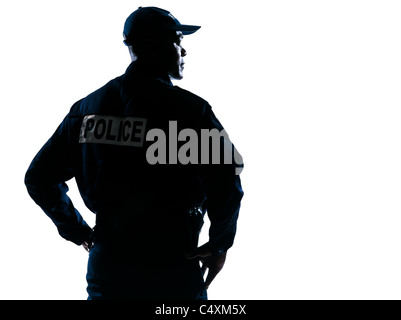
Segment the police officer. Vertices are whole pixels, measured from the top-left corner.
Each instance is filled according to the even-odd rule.
[[[156,7],[140,7],[127,18],[124,27],[124,43],[128,46],[132,61],[125,73],[74,104],[55,132],[34,158],[25,176],[25,183],[31,197],[53,221],[62,237],[84,247],[89,253],[87,276],[89,299],[207,299],[206,289],[224,265],[227,251],[233,244],[241,199],[243,194],[237,168],[243,161],[224,162],[222,155],[217,162],[211,160],[213,146],[205,149],[204,144],[186,149],[180,154],[181,158],[189,152],[194,152],[195,160],[183,163],[177,155],[188,141],[188,136],[177,134],[189,129],[200,137],[204,130],[224,132],[207,101],[172,84],[170,78],[179,79],[183,77],[185,50],[181,44],[183,36],[196,32],[200,26],[183,25],[167,11]],[[67,195],[68,188],[65,182],[75,177],[81,195],[87,207],[96,214],[96,226],[91,230]],[[206,211],[211,222],[208,242],[198,248],[198,237]],[[227,154],[228,136],[221,135],[218,140],[221,153]],[[165,140],[162,136],[153,133],[165,133]]]

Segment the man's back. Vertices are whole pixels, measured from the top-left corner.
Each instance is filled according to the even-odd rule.
[[[182,164],[177,160],[173,163],[169,161],[172,156],[168,151],[170,140],[177,142],[177,134],[171,133],[170,121],[176,122],[178,132],[188,127],[198,131],[207,123],[202,119],[206,109],[210,108],[206,101],[186,91],[172,85],[169,79],[162,79],[157,76],[143,73],[132,63],[126,74],[113,80],[105,86],[74,105],[69,115],[72,141],[76,142],[74,146],[74,167],[78,184],[86,203],[95,213],[110,205],[114,209],[117,203],[123,205],[126,195],[143,194],[135,201],[139,204],[141,199],[146,196],[146,204],[158,207],[177,209],[177,205],[182,205],[182,209],[187,209],[196,202],[202,202],[204,197],[199,198],[199,182],[195,174],[196,166]],[[159,152],[165,151],[165,156],[158,154],[160,160],[165,159],[166,163],[149,164],[150,148],[156,142],[160,145]],[[166,141],[147,141],[144,133],[157,128],[166,133]],[[177,149],[183,144],[185,142],[178,142]]]

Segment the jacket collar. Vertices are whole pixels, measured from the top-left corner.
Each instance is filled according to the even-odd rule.
[[[169,85],[173,85],[170,78],[167,73],[157,68],[153,65],[144,62],[134,61],[128,66],[125,74],[126,78],[131,79],[145,80],[146,79],[153,80],[157,80]]]

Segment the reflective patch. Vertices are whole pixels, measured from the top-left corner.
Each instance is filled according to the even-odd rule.
[[[83,120],[80,132],[79,143],[96,143],[126,146],[143,147],[145,137],[146,119],[144,118],[128,117],[120,117],[97,115],[86,115]]]

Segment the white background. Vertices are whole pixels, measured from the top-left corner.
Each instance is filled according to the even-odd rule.
[[[2,1],[0,11],[0,86],[1,125],[0,208],[0,299],[86,299],[86,272],[87,254],[82,248],[62,239],[51,222],[29,197],[23,183],[24,174],[32,158],[57,127],[73,103],[124,72],[130,61],[127,49],[122,42],[123,23],[129,14],[139,6],[155,5],[169,10],[183,23],[202,25],[196,34],[186,37],[183,44],[187,51],[185,78],[176,84],[207,99],[244,158],[245,168],[241,176],[245,194],[238,224],[237,238],[224,267],[209,289],[210,299],[401,299],[400,269],[401,119],[401,4],[397,1],[342,0],[330,1],[232,1],[223,0],[183,1],[77,1],[26,1]],[[76,190],[75,182],[71,180],[69,195],[88,223],[93,226],[95,216],[85,208]]]

